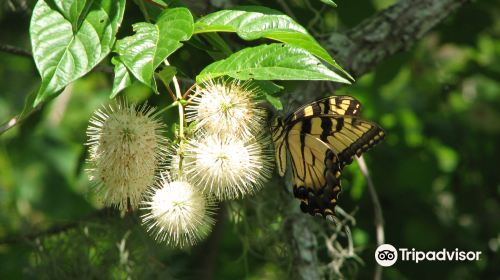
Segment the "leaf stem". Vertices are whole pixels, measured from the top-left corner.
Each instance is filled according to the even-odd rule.
[[[173,104],[177,103],[179,116],[179,158],[180,156],[179,163],[179,176],[183,175],[182,174],[183,153],[184,135],[184,106],[183,101],[182,103],[183,98],[178,80],[176,76],[174,75],[172,79],[174,86],[176,98],[176,100]],[[164,60],[165,65],[169,66],[170,65],[168,61]]]
[[[182,97],[182,93],[181,93],[179,84],[177,79],[175,75],[173,76],[173,80],[176,96],[177,102],[179,110],[179,127],[180,125],[179,132],[179,136],[181,140],[184,139],[184,109],[183,105],[181,101],[183,99]]]
[[[169,105],[168,106],[163,108],[163,109],[158,110],[153,116],[155,117],[177,106],[178,106],[179,101],[175,101]]]
[[[165,5],[163,5],[152,0],[144,0],[144,2],[146,2],[161,8],[165,8],[164,9],[168,7]]]
[[[144,16],[146,21],[149,23],[151,22],[151,18],[143,1],[137,1],[137,3],[140,9]]]

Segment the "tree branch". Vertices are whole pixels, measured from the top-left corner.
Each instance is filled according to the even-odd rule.
[[[77,227],[83,223],[93,219],[98,219],[107,216],[115,215],[116,211],[110,208],[103,208],[103,209],[95,211],[84,218],[78,221],[73,221],[62,224],[57,224],[45,230],[34,233],[23,235],[17,235],[8,236],[0,240],[0,245],[14,244],[22,242],[35,240],[35,239],[49,236],[61,233],[72,229]]]
[[[357,26],[343,34],[335,33],[328,40],[330,44],[328,49],[339,63],[343,67],[354,77],[359,77],[372,69],[382,61],[396,53],[410,49],[416,42],[453,12],[471,0],[401,0],[401,1],[365,20]]]
[[[32,53],[28,51],[11,45],[5,44],[0,44],[0,52],[3,52],[21,56],[29,58],[32,58]]]
[[[293,251],[293,279],[324,279],[321,275],[320,267],[317,255],[317,250],[318,244],[316,236],[311,230],[310,225],[314,220],[312,217],[303,213],[299,213],[297,205],[293,205],[294,214],[289,219],[285,225],[286,232],[289,233],[288,239],[291,244],[291,247]]]

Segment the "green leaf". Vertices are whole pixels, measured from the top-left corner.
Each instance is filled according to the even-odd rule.
[[[337,7],[337,4],[334,2],[330,0],[319,0],[322,2],[328,5],[335,7]]]
[[[276,84],[270,81],[260,80],[253,80],[250,85],[250,86],[254,88],[258,91],[264,92],[264,93],[272,95],[276,94],[284,89],[284,87]]]
[[[164,1],[160,0],[152,0],[152,2],[153,2],[164,8],[165,8],[169,5]]]
[[[263,7],[249,6],[242,7],[219,11],[208,15],[199,19],[195,24],[195,34],[210,32],[236,32],[238,36],[245,40],[253,40],[261,38],[266,38],[274,40],[307,50],[335,67],[351,78],[335,61],[330,55],[307,31],[307,30],[288,16],[278,11]]]
[[[203,34],[208,43],[221,53],[226,57],[227,57],[233,53],[233,52],[226,42],[221,38],[219,34],[215,33],[206,33],[208,34]]]
[[[233,53],[231,49],[218,33],[206,33],[202,34],[199,34],[199,36],[193,37],[188,42],[188,44],[202,51],[207,53],[213,60],[218,60],[226,58]]]
[[[111,98],[115,98],[118,93],[132,84],[132,79],[130,73],[126,67],[121,61],[119,57],[113,57],[112,60],[113,65],[115,65],[114,72],[115,75],[114,78],[112,90],[110,97]]]
[[[344,83],[351,83],[325,66],[314,56],[307,51],[300,48],[294,47],[284,44],[272,44],[268,45],[261,45],[256,47],[246,48],[235,53],[226,59],[209,64],[196,78],[198,83],[208,79],[212,79],[222,76],[229,76],[236,79],[243,80],[253,79],[258,80],[326,80]]]
[[[268,102],[275,108],[278,110],[282,110],[283,108],[283,106],[280,99],[271,95],[267,94],[265,94],[265,97]]]
[[[116,50],[120,56],[121,60],[127,68],[138,80],[156,90],[156,84],[153,78],[154,72],[163,61],[171,54],[183,45],[181,41],[189,40],[193,32],[193,18],[189,10],[185,8],[166,9],[160,16],[156,24],[152,24],[143,22],[134,24],[133,28],[136,33],[132,36],[127,37],[118,41],[116,46]]]
[[[175,67],[171,66],[166,66],[157,74],[159,78],[163,83],[166,86],[168,86],[177,72],[177,70]]]
[[[125,5],[125,0],[97,0],[93,1],[77,0],[39,0],[34,8],[30,26],[30,33],[34,60],[42,78],[41,84],[35,100],[34,106],[47,99],[51,96],[56,96],[68,84],[86,74],[102,60],[110,52],[115,40],[115,36],[123,17]]]

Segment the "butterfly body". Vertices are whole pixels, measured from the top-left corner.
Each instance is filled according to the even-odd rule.
[[[281,177],[285,175],[288,158],[292,167],[293,185],[293,192],[295,197],[301,200],[301,210],[312,215],[320,214],[324,216],[333,215],[341,188],[340,178],[343,167],[352,162],[354,155],[358,156],[383,139],[385,132],[377,125],[359,118],[361,104],[351,96],[331,96],[303,106],[298,109],[284,120],[277,118],[272,127],[272,136],[275,147],[275,153],[278,172]]]

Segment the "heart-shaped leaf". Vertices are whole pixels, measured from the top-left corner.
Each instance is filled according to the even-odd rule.
[[[128,70],[119,57],[113,57],[112,60],[113,65],[115,66],[114,71],[114,78],[112,90],[110,97],[111,98],[115,98],[118,93],[132,84],[132,78],[129,71]]]
[[[160,16],[156,24],[146,23],[137,23],[132,26],[136,33],[132,36],[127,37],[118,41],[116,45],[116,50],[120,56],[120,59],[130,72],[140,81],[156,90],[156,85],[153,76],[154,72],[163,61],[171,54],[183,45],[180,41],[185,41],[189,39],[193,32],[193,18],[189,10],[185,8],[175,8],[165,10]]]
[[[282,42],[308,51],[332,65],[350,77],[334,60],[330,55],[307,31],[307,30],[288,16],[278,11],[264,7],[250,6],[245,6],[216,12],[205,16],[196,21],[195,26],[195,34],[199,33],[214,32],[236,32],[238,36],[245,40],[253,40],[261,38],[266,38]]]
[[[253,79],[258,80],[327,80],[344,83],[351,83],[325,66],[314,56],[309,52],[301,48],[295,47],[285,44],[271,44],[269,45],[261,45],[256,47],[246,48],[235,53],[226,59],[215,62],[207,66],[196,78],[198,82],[222,76],[229,76],[236,79],[243,80]]]
[[[56,95],[68,84],[86,74],[102,60],[110,52],[115,40],[115,36],[123,17],[125,5],[125,0],[96,0],[92,1],[80,0],[39,0],[34,9],[31,20],[30,31],[34,60],[42,78],[41,84],[35,100],[34,106],[51,96]]]

